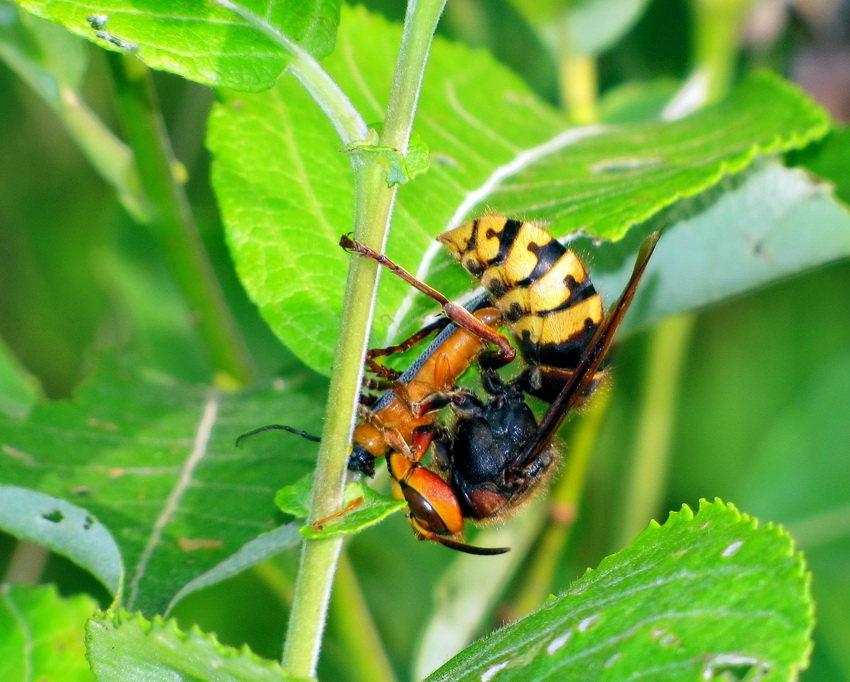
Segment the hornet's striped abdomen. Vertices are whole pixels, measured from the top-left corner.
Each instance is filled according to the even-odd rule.
[[[520,351],[529,365],[571,369],[577,365],[603,317],[602,301],[595,289],[584,266],[573,252],[566,249],[545,230],[533,224],[493,215],[470,221],[439,236],[438,240],[446,246],[472,275],[479,279],[490,294],[515,336]]]

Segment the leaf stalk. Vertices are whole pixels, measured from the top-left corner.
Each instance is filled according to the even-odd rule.
[[[299,81],[311,95],[329,119],[346,145],[356,141],[367,139],[368,128],[362,117],[345,94],[331,77],[310,54],[268,21],[243,5],[229,0],[212,0],[216,4],[235,13],[286,51],[291,59],[288,69]]]
[[[709,104],[718,101],[727,94],[733,81],[740,44],[740,36],[745,22],[751,11],[753,4],[750,0],[693,0],[693,31],[695,38],[695,61],[697,69],[705,74],[707,79],[706,99]]]
[[[615,533],[613,547],[618,550],[627,545],[644,529],[648,521],[657,514],[667,479],[670,448],[676,411],[681,370],[687,356],[696,317],[690,315],[670,318],[662,321],[652,333],[646,361],[644,390],[641,397],[633,455],[630,459],[630,468],[622,496],[623,506],[619,514],[619,527]]]
[[[208,259],[182,185],[175,176],[176,161],[171,149],[148,68],[137,58],[110,54],[108,58],[116,93],[116,102],[128,143],[133,151],[144,191],[150,206],[150,226],[162,249],[171,271],[188,304],[213,367],[225,385],[246,384],[254,374],[250,357],[228,308],[214,271]]]

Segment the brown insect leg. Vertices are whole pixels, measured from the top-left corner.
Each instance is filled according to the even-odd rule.
[[[502,364],[507,364],[515,358],[516,352],[506,336],[488,327],[479,320],[461,305],[450,301],[440,292],[419,280],[403,268],[392,261],[384,255],[377,252],[365,245],[352,239],[347,235],[342,235],[339,246],[351,252],[371,258],[386,268],[418,290],[436,301],[441,305],[444,314],[454,323],[498,347],[498,357]]]

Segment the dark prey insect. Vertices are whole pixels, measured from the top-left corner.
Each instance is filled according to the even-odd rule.
[[[538,226],[493,215],[465,224],[439,237],[472,274],[482,279],[505,323],[511,328],[527,366],[518,376],[505,385],[494,370],[510,357],[504,348],[479,354],[478,361],[482,368],[482,385],[491,396],[485,404],[469,391],[454,391],[425,398],[432,410],[449,404],[457,417],[450,438],[435,440],[434,463],[457,495],[464,517],[481,522],[501,518],[513,512],[537,490],[554,467],[557,453],[550,439],[569,411],[585,400],[601,379],[600,365],[631,302],[660,234],[652,234],[642,245],[630,279],[622,295],[604,318],[602,302],[579,259]],[[387,259],[367,247],[344,237],[341,243],[345,248],[372,258],[442,304],[446,316],[460,326],[478,334],[478,323],[456,313],[456,304],[447,304],[447,299]],[[551,403],[539,425],[525,401],[526,392]]]
[[[417,359],[370,408],[360,406],[361,419],[354,431],[352,452],[349,458],[349,469],[373,475],[375,459],[385,457],[396,496],[408,502],[407,516],[417,536],[438,542],[456,550],[482,555],[504,553],[508,548],[485,548],[468,545],[462,541],[464,517],[458,498],[448,482],[421,463],[431,443],[443,443],[449,438],[446,431],[436,418],[446,399],[468,392],[456,388],[455,383],[474,361],[486,342],[479,335],[454,325],[445,319],[428,331],[443,327],[440,333]],[[499,311],[488,305],[487,297],[482,297],[471,307],[473,319],[491,331],[502,322]],[[377,349],[369,352],[369,358],[407,349],[423,337],[418,333],[392,349]],[[314,440],[318,438],[283,425],[269,425],[244,434],[238,441],[268,429],[280,429],[296,433]],[[321,519],[313,525],[321,525],[329,519]]]

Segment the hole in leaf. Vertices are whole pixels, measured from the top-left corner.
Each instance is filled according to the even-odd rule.
[[[615,664],[622,656],[622,652],[616,652],[603,664],[603,668],[609,668]]]
[[[42,515],[42,518],[53,523],[59,523],[63,521],[65,517],[61,511],[57,509],[49,513]]]
[[[508,662],[502,662],[488,668],[481,676],[481,682],[488,682],[493,679],[498,672],[508,666]]]
[[[702,680],[747,680],[753,682],[763,679],[771,671],[771,665],[754,657],[737,654],[719,654],[708,662],[703,670]]]
[[[728,558],[733,556],[737,553],[744,543],[741,539],[732,543],[728,546],[720,553],[723,558]]]
[[[555,638],[547,645],[546,650],[549,655],[553,655],[567,644],[573,636],[573,630],[568,630],[567,632]]]
[[[575,628],[580,632],[585,632],[591,629],[597,625],[603,616],[602,612],[598,612],[581,620]]]

